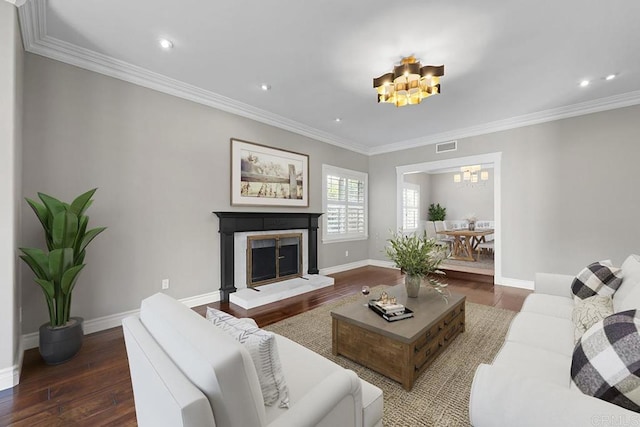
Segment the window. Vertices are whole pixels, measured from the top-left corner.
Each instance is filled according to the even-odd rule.
[[[402,200],[402,215],[403,221],[402,225],[403,231],[416,231],[418,228],[418,223],[420,215],[420,211],[419,207],[420,201],[420,188],[418,185],[414,184],[405,183],[403,187]]]
[[[335,167],[323,164],[323,225],[322,234],[324,242],[367,239],[368,235],[367,218],[367,186],[368,174]]]

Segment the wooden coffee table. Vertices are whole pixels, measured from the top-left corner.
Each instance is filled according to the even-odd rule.
[[[399,302],[414,311],[414,317],[393,322],[388,322],[364,305],[364,298],[360,298],[358,302],[340,307],[331,312],[333,328],[332,333],[332,350],[334,355],[342,355],[364,366],[401,383],[405,390],[410,391],[416,379],[449,345],[455,337],[465,330],[465,296],[453,294],[445,300],[436,292],[421,288],[418,298],[408,298],[403,285],[391,287],[384,287],[387,293],[396,297]],[[373,298],[379,296],[372,293]]]

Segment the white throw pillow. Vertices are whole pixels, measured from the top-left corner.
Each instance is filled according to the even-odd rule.
[[[575,328],[574,331],[574,339],[576,343],[582,336],[586,330],[596,323],[614,313],[612,297],[607,296],[596,295],[582,300],[577,300],[572,313],[572,320]]]
[[[255,322],[237,318],[229,314],[207,306],[206,318],[216,326],[230,335],[245,346],[251,356],[257,372],[265,406],[271,406],[277,402],[281,408],[289,408],[288,388],[284,376],[277,348],[275,336],[272,332],[262,330],[255,326]]]
[[[614,306],[614,310],[617,312],[624,311],[633,308],[640,308],[640,301],[638,298],[638,294],[637,289],[640,288],[640,255],[630,255],[621,266],[623,278],[622,283],[613,298]]]

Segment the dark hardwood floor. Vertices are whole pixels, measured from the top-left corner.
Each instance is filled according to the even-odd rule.
[[[79,354],[69,362],[56,366],[47,366],[42,361],[36,348],[25,352],[20,384],[14,388],[0,392],[0,426],[123,426],[136,425],[134,402],[122,329],[118,327],[85,336],[84,344]],[[253,317],[261,327],[309,310],[328,302],[359,292],[363,285],[388,285],[401,284],[403,280],[398,271],[379,267],[364,267],[333,275],[336,285],[252,310],[246,310],[231,304],[214,303],[210,305],[240,317]],[[484,283],[481,278],[471,275],[459,275],[446,279],[452,292],[466,295],[467,301],[519,311],[529,291]],[[206,310],[206,306],[195,307],[196,312],[203,314]]]

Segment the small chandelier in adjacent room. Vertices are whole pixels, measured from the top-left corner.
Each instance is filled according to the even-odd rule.
[[[476,184],[480,181],[488,181],[489,177],[489,172],[486,170],[482,170],[482,165],[472,165],[470,166],[462,166],[460,169],[461,173],[455,174],[453,175],[454,183]]]
[[[394,104],[398,107],[408,105],[419,104],[423,99],[435,94],[440,93],[440,84],[439,80],[444,74],[444,65],[436,66],[429,65],[423,66],[413,55],[402,59],[401,64],[394,67],[394,71],[373,79],[373,86],[377,91],[378,103],[389,103]]]

